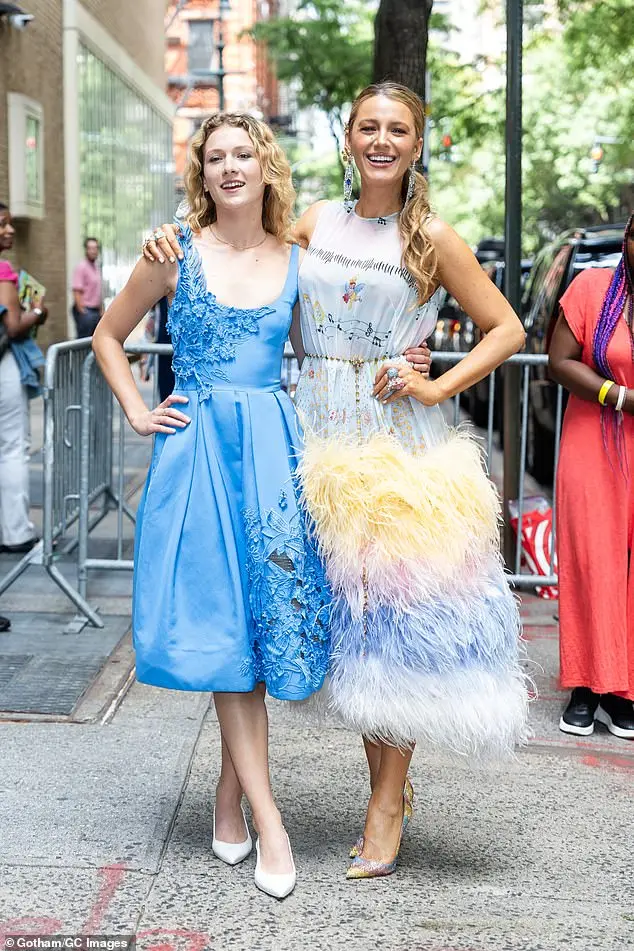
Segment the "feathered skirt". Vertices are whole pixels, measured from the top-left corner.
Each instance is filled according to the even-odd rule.
[[[479,448],[469,435],[452,431],[442,443],[414,454],[407,452],[393,435],[373,434],[365,443],[307,435],[301,470],[305,505],[312,520],[335,600],[332,611],[330,671],[324,690],[328,708],[337,718],[369,738],[406,748],[416,741],[470,755],[504,755],[526,739],[528,694],[525,676],[519,664],[520,621],[518,607],[506,581],[499,551],[500,506],[497,492],[485,473]]]

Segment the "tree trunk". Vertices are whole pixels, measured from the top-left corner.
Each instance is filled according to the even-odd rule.
[[[425,80],[429,17],[431,13],[433,0],[381,0],[375,20],[375,35],[373,81],[392,80],[406,85],[425,100]]]

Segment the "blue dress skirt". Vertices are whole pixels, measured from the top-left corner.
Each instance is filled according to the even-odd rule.
[[[184,254],[168,326],[174,346],[175,393],[188,396],[189,403],[180,407],[191,419],[190,425],[172,435],[158,434],[137,521],[133,605],[133,632],[139,681],[173,689],[247,693],[262,681],[271,695],[284,700],[303,700],[321,687],[328,665],[328,591],[322,566],[307,531],[295,475],[301,434],[293,404],[280,383],[282,356],[297,295],[298,247],[292,247],[286,284],[276,302],[256,310],[222,306],[210,291],[190,229],[184,234]]]

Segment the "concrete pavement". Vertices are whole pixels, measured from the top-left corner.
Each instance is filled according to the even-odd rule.
[[[529,670],[540,693],[530,712],[534,737],[513,763],[478,769],[418,750],[414,757],[415,815],[406,835],[397,874],[386,880],[345,882],[346,851],[361,830],[368,791],[360,739],[340,729],[306,726],[284,704],[270,702],[272,776],[292,843],[298,870],[298,888],[281,904],[257,891],[253,883],[254,856],[231,870],[211,854],[213,794],[221,757],[217,726],[210,696],[162,691],[132,682],[126,677],[132,660],[126,628],[130,580],[128,574],[99,572],[92,575],[89,592],[107,621],[102,648],[111,658],[70,715],[39,717],[13,713],[0,722],[0,933],[137,935],[138,946],[159,951],[331,951],[583,951],[634,948],[634,887],[632,883],[632,796],[634,789],[634,746],[602,732],[580,740],[560,734],[557,725],[564,697],[557,688],[556,604],[527,596],[523,604]],[[87,651],[98,632],[62,635],[71,612],[67,601],[32,567],[2,600],[2,609],[13,616],[13,648],[37,654],[34,613],[48,611],[47,650],[70,660]]]
[[[397,951],[504,951],[616,949],[634,946],[634,890],[631,877],[634,747],[603,732],[579,742],[556,729],[562,698],[554,687],[555,630],[551,604],[530,600],[526,606],[529,651],[542,696],[532,707],[535,737],[514,762],[498,768],[475,769],[434,754],[416,753],[412,770],[417,795],[414,819],[405,839],[398,873],[387,881],[345,882],[346,849],[361,829],[367,792],[360,741],[343,730],[307,728],[282,704],[271,702],[271,760],[275,788],[293,845],[299,876],[296,892],[281,905],[254,890],[254,857],[232,870],[214,858],[210,848],[213,795],[220,753],[215,715],[208,696],[165,692],[134,683],[108,723],[1,723],[0,830],[0,932],[137,934],[142,947],[290,951],[355,948]]]

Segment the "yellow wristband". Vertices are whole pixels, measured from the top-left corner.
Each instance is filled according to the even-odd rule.
[[[599,392],[598,396],[598,400],[601,405],[605,407],[605,402],[607,395],[611,388],[615,385],[614,381],[606,380],[603,384]]]

